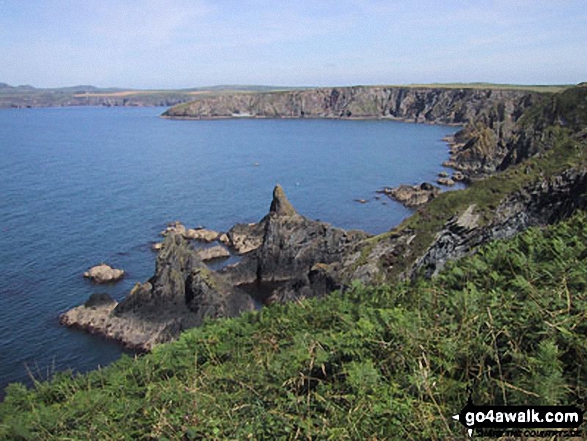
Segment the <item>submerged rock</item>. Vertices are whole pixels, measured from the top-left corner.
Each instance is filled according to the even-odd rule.
[[[121,279],[124,275],[124,271],[120,269],[115,269],[106,264],[101,264],[91,268],[91,269],[83,273],[84,278],[90,278],[93,282],[98,283],[108,283],[115,282]]]

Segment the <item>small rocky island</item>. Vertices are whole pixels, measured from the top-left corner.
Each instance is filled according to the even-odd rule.
[[[98,284],[115,282],[119,280],[124,276],[125,272],[120,269],[116,269],[106,264],[103,263],[93,267],[84,273],[83,276],[90,279],[94,282]]]

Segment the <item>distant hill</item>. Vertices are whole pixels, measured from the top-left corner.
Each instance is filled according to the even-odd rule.
[[[6,83],[0,83],[0,108],[54,107],[63,106],[163,106],[167,107],[186,102],[192,101],[196,95],[256,92],[266,92],[280,90],[290,90],[294,88],[269,86],[247,85],[222,85],[172,90],[146,90],[119,88],[102,88],[91,85],[80,85],[56,88],[38,88],[28,85],[13,86]]]

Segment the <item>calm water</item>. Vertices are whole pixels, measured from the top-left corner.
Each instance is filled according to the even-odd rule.
[[[409,214],[408,210],[386,198],[375,200],[375,190],[385,186],[434,180],[449,152],[441,139],[455,128],[380,121],[274,120],[171,121],[159,118],[161,108],[62,108],[56,109],[0,110],[0,390],[11,381],[27,381],[27,367],[40,379],[52,371],[70,368],[84,372],[117,359],[123,351],[114,343],[58,326],[58,314],[83,302],[92,292],[107,292],[120,300],[137,281],[144,281],[153,274],[155,257],[149,248],[166,222],[179,219],[189,226],[202,225],[224,231],[237,222],[256,222],[268,212],[273,186],[279,182],[298,211],[311,218],[320,219],[345,228],[359,228],[376,234],[389,229]],[[88,267],[103,261],[126,270],[129,275],[117,285],[97,287],[81,277]],[[368,199],[365,205],[353,199]]]

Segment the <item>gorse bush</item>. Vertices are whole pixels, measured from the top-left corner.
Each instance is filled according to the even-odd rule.
[[[587,216],[581,212],[570,220],[544,230],[532,229],[510,241],[496,242],[479,250],[475,255],[450,264],[435,280],[386,286],[366,287],[359,284],[323,299],[273,306],[237,318],[211,322],[183,334],[177,342],[157,347],[152,353],[135,359],[125,357],[108,368],[81,375],[62,373],[30,390],[19,384],[10,385],[0,409],[0,438],[13,440],[80,439],[185,439],[440,439],[464,436],[461,427],[449,417],[466,403],[468,385],[477,404],[570,404],[587,394],[584,366],[587,356]]]

